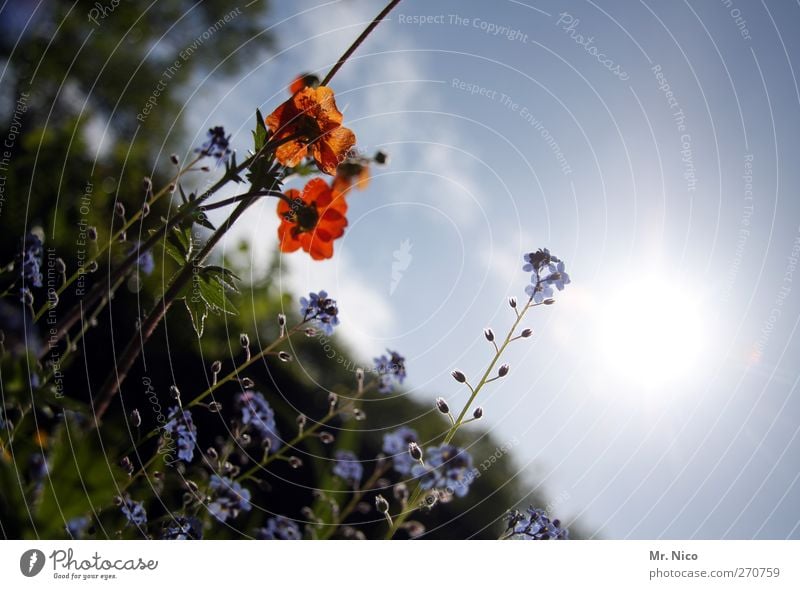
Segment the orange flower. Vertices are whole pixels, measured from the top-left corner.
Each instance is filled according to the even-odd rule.
[[[359,160],[348,160],[340,165],[337,170],[333,183],[332,188],[334,195],[341,196],[346,196],[350,189],[354,187],[359,190],[363,190],[368,186],[370,179],[370,172],[368,162]]]
[[[282,221],[278,230],[281,251],[287,253],[293,252],[301,248],[310,254],[313,259],[318,260],[327,259],[333,257],[333,241],[342,236],[348,223],[346,218],[347,204],[343,196],[334,195],[330,186],[319,177],[308,182],[301,193],[295,189],[287,190],[285,194],[289,201],[282,199],[278,202],[277,212]]]
[[[313,87],[315,88],[319,86],[320,82],[319,78],[313,74],[306,73],[300,75],[293,81],[289,87],[289,92],[293,95],[306,87]]]
[[[292,167],[298,165],[309,152],[316,162],[321,171],[333,176],[339,164],[354,145],[356,140],[352,131],[341,126],[343,117],[336,105],[333,91],[324,86],[303,88],[271,113],[266,119],[266,124],[273,133],[273,140],[288,140],[276,149],[276,157],[281,164]]]

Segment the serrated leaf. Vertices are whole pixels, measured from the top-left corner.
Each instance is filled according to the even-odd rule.
[[[242,280],[234,273],[225,267],[211,265],[204,268],[205,272],[210,276],[235,293],[239,292],[236,282]]]
[[[238,166],[236,159],[236,152],[234,151],[231,155],[230,160],[225,162],[226,173],[225,177],[237,183],[241,183],[245,180],[240,176],[236,170]]]
[[[227,314],[236,315],[238,312],[229,299],[226,294],[224,285],[207,274],[201,274],[199,280],[197,280],[196,285],[200,295],[212,310],[223,312]]]
[[[208,315],[208,306],[203,298],[197,295],[184,296],[184,302],[189,313],[193,327],[198,337],[198,338],[202,337],[205,321]]]
[[[164,243],[165,251],[181,265],[185,265],[193,251],[193,248],[190,229],[183,227],[173,227]]]

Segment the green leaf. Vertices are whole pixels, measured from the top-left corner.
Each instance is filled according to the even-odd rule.
[[[126,484],[127,476],[116,464],[114,456],[109,461],[96,459],[106,453],[98,445],[96,436],[89,435],[87,428],[68,416],[63,424],[57,427],[49,443],[48,468],[50,475],[43,480],[40,500],[35,507],[38,535],[47,538],[65,537],[64,523],[75,517],[89,514],[98,509],[112,504],[116,490]]]
[[[269,134],[265,124],[265,120],[259,108],[256,111],[256,127],[253,132],[254,140],[254,150],[256,153],[265,145],[268,140]]]
[[[164,242],[165,251],[182,266],[186,264],[193,251],[193,245],[191,235],[191,228],[181,227],[173,227]]]
[[[227,314],[235,315],[239,313],[227,296],[225,291],[226,287],[223,283],[206,273],[202,271],[196,283],[198,289],[201,296],[212,310],[223,312]]]
[[[228,269],[220,266],[209,265],[203,270],[211,277],[217,280],[221,284],[236,293],[240,293],[236,282],[241,280],[238,276]]]
[[[198,337],[198,338],[202,337],[205,321],[208,315],[208,306],[201,296],[190,296],[192,295],[184,297],[184,302],[189,313],[193,327]]]

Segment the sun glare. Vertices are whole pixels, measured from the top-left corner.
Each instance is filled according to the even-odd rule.
[[[598,333],[598,343],[604,368],[617,378],[639,384],[657,386],[687,375],[697,363],[703,346],[703,323],[697,300],[692,297],[689,290],[682,290],[661,279],[648,279],[621,285],[619,290],[609,296],[600,311],[601,317]]]

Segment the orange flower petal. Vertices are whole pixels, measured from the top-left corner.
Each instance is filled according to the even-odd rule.
[[[292,207],[289,202],[283,199],[279,199],[277,207],[277,213],[279,217],[284,218],[286,214],[292,212]],[[296,189],[290,189],[285,191],[284,195],[291,201],[294,201],[300,198],[300,192]]]
[[[307,154],[308,150],[306,144],[298,140],[294,140],[283,144],[278,147],[275,152],[276,159],[283,165],[290,167],[297,166]]]
[[[312,144],[311,149],[312,154],[317,163],[320,170],[330,175],[334,175],[339,164],[355,144],[356,140],[354,133],[350,130],[344,127],[340,127],[330,132]]]
[[[306,75],[300,75],[290,84],[289,89],[290,93],[294,94],[300,91],[307,86],[305,81]]]
[[[324,86],[319,86],[316,90],[316,100],[319,106],[319,112],[317,116],[321,129],[326,130],[332,127],[337,127],[341,125],[344,117],[337,107],[333,91],[329,88]]]
[[[291,124],[293,120],[295,120],[298,113],[291,98],[277,107],[271,114],[266,117],[265,122],[266,124],[273,133],[282,132],[286,131],[286,127]]]
[[[278,234],[280,249],[281,252],[288,253],[294,252],[301,247],[301,243],[294,235],[293,229],[294,225],[290,223],[282,222],[278,229]]]
[[[351,179],[341,174],[337,173],[334,179],[332,186],[332,192],[335,198],[342,197],[346,196],[351,186]]]
[[[333,255],[333,241],[326,241],[319,239],[311,240],[309,252],[313,259],[318,260],[330,259]]]
[[[307,203],[316,203],[317,207],[321,209],[327,207],[330,203],[332,199],[331,190],[327,183],[322,178],[314,178],[307,183],[303,190],[303,200]]]

